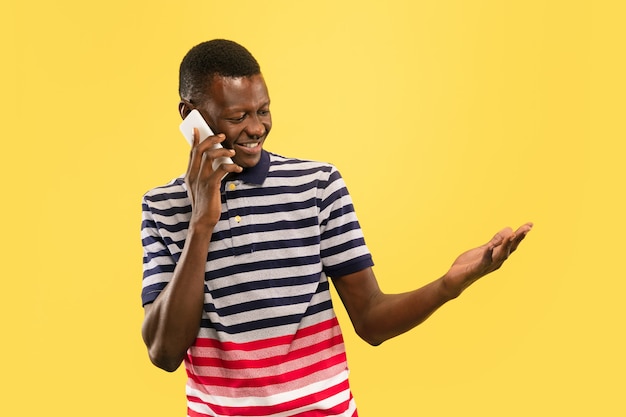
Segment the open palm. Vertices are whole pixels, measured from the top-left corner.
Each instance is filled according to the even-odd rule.
[[[469,250],[458,256],[444,277],[445,285],[454,296],[458,296],[467,287],[480,278],[500,268],[509,255],[516,250],[518,246],[532,227],[532,223],[526,223],[519,228],[515,232],[510,228],[505,228],[500,231],[487,243],[478,247]]]

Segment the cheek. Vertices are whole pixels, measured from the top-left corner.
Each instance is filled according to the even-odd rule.
[[[226,135],[226,139],[222,142],[222,144],[225,148],[232,149],[234,144],[237,140],[239,137],[241,133],[241,131],[234,129],[230,129],[226,130],[223,130],[220,132]]]
[[[229,138],[227,137],[222,143],[223,148],[232,149],[234,148],[235,139]]]

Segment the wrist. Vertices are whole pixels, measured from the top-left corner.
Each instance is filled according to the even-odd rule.
[[[440,278],[439,292],[446,302],[447,301],[454,299],[461,295],[464,289],[464,287],[455,284],[453,279],[451,279],[447,274]]]
[[[209,242],[213,233],[214,225],[208,225],[201,222],[195,222],[191,221],[189,227],[186,239],[188,241],[197,241],[197,240]]]

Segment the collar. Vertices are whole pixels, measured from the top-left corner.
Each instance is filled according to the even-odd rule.
[[[262,185],[268,175],[270,164],[270,157],[268,152],[263,149],[261,152],[260,161],[253,167],[244,169],[240,174],[229,174],[224,180],[231,181],[238,180],[247,183],[258,185]],[[221,183],[224,184],[225,181]]]
[[[263,149],[261,155],[259,162],[254,167],[245,169],[242,173],[236,174],[229,173],[223,180],[221,183],[221,192],[224,194],[226,182],[231,181],[240,181],[257,185],[262,185],[266,178],[269,171],[270,163],[270,156],[268,152]],[[185,173],[175,180],[175,183],[181,185],[186,192],[187,190],[187,185],[185,181]]]

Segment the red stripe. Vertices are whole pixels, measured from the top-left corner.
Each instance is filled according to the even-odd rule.
[[[269,406],[229,407],[207,404],[211,410],[218,414],[227,415],[250,416],[261,416],[284,412],[316,404],[332,396],[345,391],[349,391],[349,385],[347,380],[319,392],[315,393],[296,399],[282,403]],[[342,402],[326,410],[309,410],[293,415],[296,416],[319,417],[338,414],[348,409],[352,395],[350,392],[348,400]],[[188,410],[189,417],[204,417],[207,415]],[[188,397],[189,401],[201,403],[203,402],[195,397]],[[357,416],[356,412],[353,417]]]
[[[194,366],[210,366],[233,370],[238,369],[254,369],[271,367],[312,355],[319,352],[326,350],[343,343],[343,338],[340,334],[326,340],[298,349],[291,351],[286,355],[278,355],[266,358],[245,360],[224,360],[220,358],[212,357],[203,357],[191,356],[191,361]]]
[[[195,411],[188,408],[187,412],[187,416],[190,417],[205,417],[209,415],[201,413]]]
[[[231,350],[252,351],[277,346],[290,344],[297,339],[313,335],[332,328],[338,326],[338,322],[337,317],[333,319],[307,327],[298,330],[295,335],[288,335],[242,343],[230,342],[222,342],[218,340],[209,338],[197,338],[194,344],[195,347],[206,347],[219,349],[227,351]]]
[[[204,376],[199,376],[189,372],[189,377],[197,383],[206,386],[219,386],[233,388],[250,388],[265,387],[271,385],[285,383],[299,379],[341,363],[345,363],[347,359],[344,352],[324,360],[299,369],[276,375],[258,378],[231,378]]]
[[[290,417],[320,417],[335,416],[347,410],[353,397],[350,394],[350,398],[346,401],[339,404],[329,409],[319,410],[308,410],[301,413],[291,415]],[[351,417],[358,417],[356,410]]]

